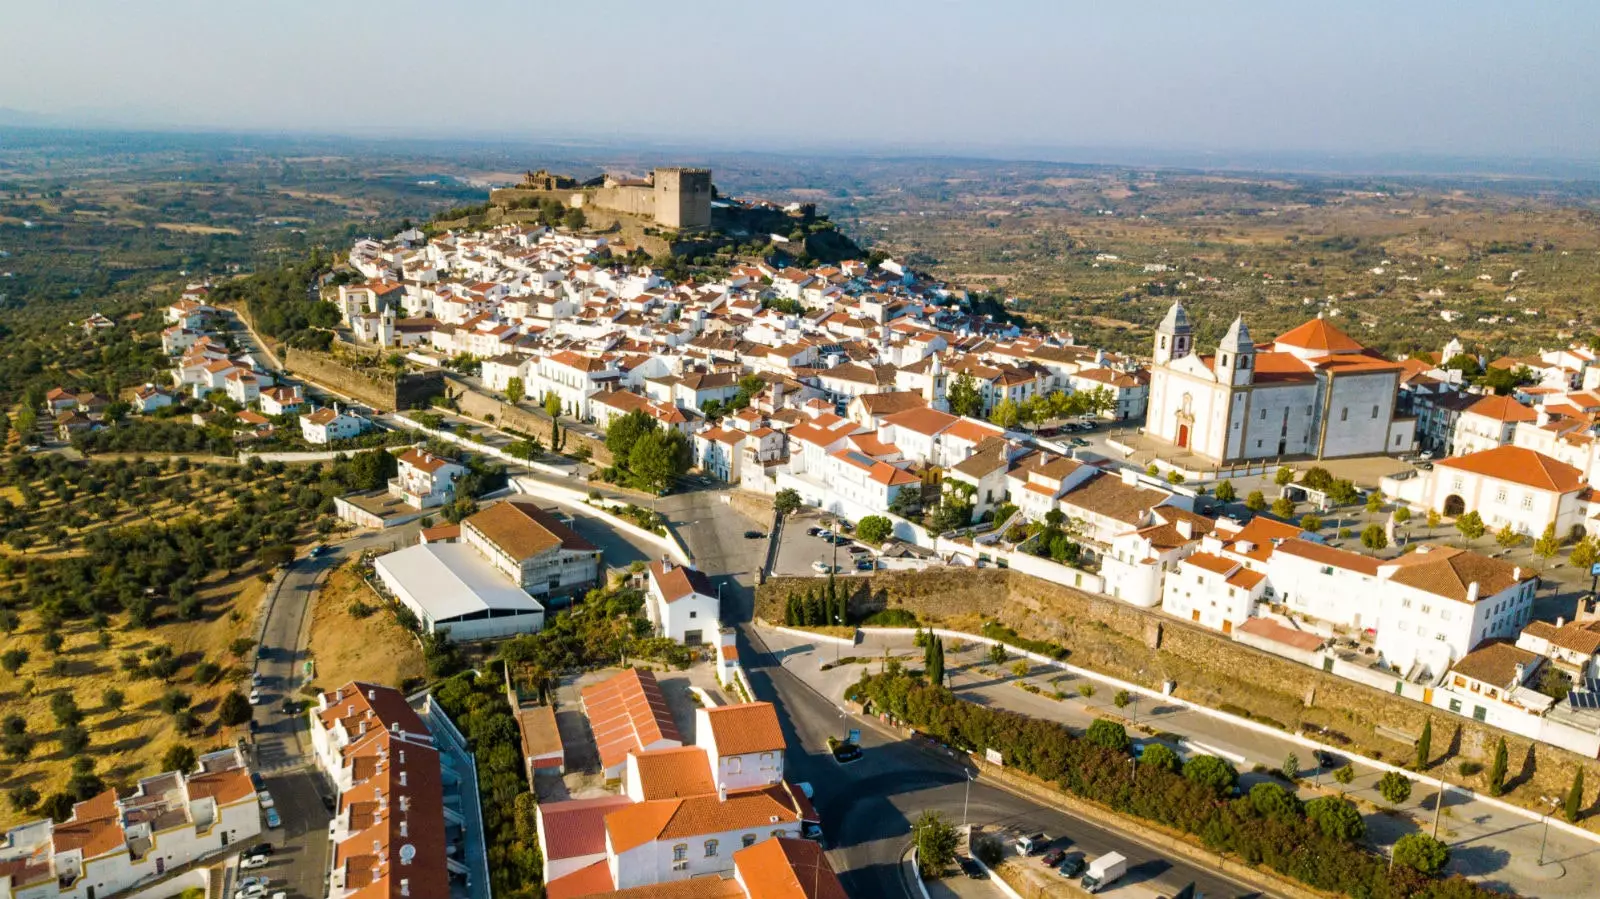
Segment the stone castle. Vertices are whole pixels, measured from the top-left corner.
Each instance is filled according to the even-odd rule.
[[[609,175],[580,183],[576,179],[542,170],[528,172],[519,186],[491,191],[491,202],[503,206],[536,203],[544,199],[553,199],[573,208],[593,209],[638,217],[665,229],[692,231],[710,228],[713,191],[710,169],[672,167],[657,168],[644,179],[617,178]]]

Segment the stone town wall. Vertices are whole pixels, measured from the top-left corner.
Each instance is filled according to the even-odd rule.
[[[552,448],[552,419],[544,410],[512,405],[472,389],[462,382],[450,377],[448,381],[448,395],[455,400],[460,411],[467,416],[484,420],[492,419],[493,423],[502,428],[519,432],[538,439],[548,448]],[[589,449],[591,460],[602,467],[612,465],[613,458],[604,441],[563,426],[561,430],[561,445],[558,451],[571,456],[584,446]]]
[[[1402,765],[1411,761],[1414,741],[1428,717],[1434,718],[1434,774],[1476,789],[1485,788],[1484,773],[1462,778],[1456,762],[1471,759],[1487,767],[1499,739],[1506,739],[1510,760],[1507,779],[1511,799],[1532,807],[1542,795],[1565,795],[1576,767],[1586,767],[1586,781],[1600,777],[1600,762],[1518,736],[1240,644],[1217,632],[1010,570],[941,569],[924,572],[890,572],[860,581],[850,609],[858,616],[883,608],[905,608],[922,621],[976,633],[983,620],[997,620],[1027,638],[1048,641],[1068,649],[1070,663],[1154,688],[1171,679],[1182,698],[1348,747],[1354,752]],[[757,589],[756,615],[781,623],[786,596],[826,584],[826,578],[776,578]]]
[[[334,355],[291,347],[283,349],[283,363],[286,370],[334,391],[386,411],[426,407],[430,398],[444,391],[444,382],[439,371],[413,372],[395,376],[356,367]]]

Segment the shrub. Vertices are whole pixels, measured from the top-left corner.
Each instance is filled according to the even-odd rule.
[[[1216,756],[1203,755],[1192,757],[1183,766],[1182,773],[1185,779],[1209,790],[1218,797],[1230,793],[1237,782],[1238,774],[1231,764]]]
[[[1304,814],[1299,799],[1276,783],[1264,782],[1251,787],[1248,795],[1250,803],[1258,813],[1264,816],[1287,819],[1298,819]]]
[[[1464,778],[1468,778],[1478,775],[1483,769],[1483,764],[1470,760],[1462,760],[1457,767],[1459,775]]]
[[[1169,747],[1162,743],[1145,743],[1139,758],[1140,767],[1153,768],[1175,774],[1181,771],[1182,762],[1175,752]]]
[[[1399,805],[1408,800],[1412,791],[1412,781],[1404,775],[1396,771],[1390,771],[1385,773],[1378,783],[1377,787],[1380,794],[1386,801],[1393,805]]]
[[[1118,752],[1126,752],[1132,743],[1122,724],[1107,719],[1101,718],[1093,721],[1087,730],[1085,736],[1087,740],[1105,748]]]
[[[1124,708],[1132,702],[1132,694],[1128,690],[1124,689],[1118,691],[1113,698],[1113,704],[1119,709]]]
[[[1395,863],[1409,867],[1425,875],[1435,875],[1442,871],[1448,861],[1449,849],[1444,843],[1426,834],[1418,832],[1404,835],[1397,840],[1392,850]]]
[[[1325,835],[1347,842],[1358,841],[1364,837],[1366,830],[1365,821],[1353,803],[1341,797],[1323,796],[1311,800],[1304,805],[1305,818],[1315,823]]]

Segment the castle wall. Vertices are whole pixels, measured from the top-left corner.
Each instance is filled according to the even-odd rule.
[[[587,199],[587,203],[612,211],[653,218],[657,215],[656,192],[648,187],[628,187],[596,188]]]

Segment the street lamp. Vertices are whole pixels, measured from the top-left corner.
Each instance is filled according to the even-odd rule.
[[[1548,806],[1541,816],[1543,827],[1538,862],[1538,866],[1543,867],[1546,863],[1545,855],[1548,833],[1548,823],[1550,811],[1560,802],[1557,798],[1548,796],[1541,797],[1543,803]]]
[[[963,808],[963,828],[968,828],[968,808],[970,797],[970,788],[971,784],[976,778],[978,773],[975,769],[967,772]]]

